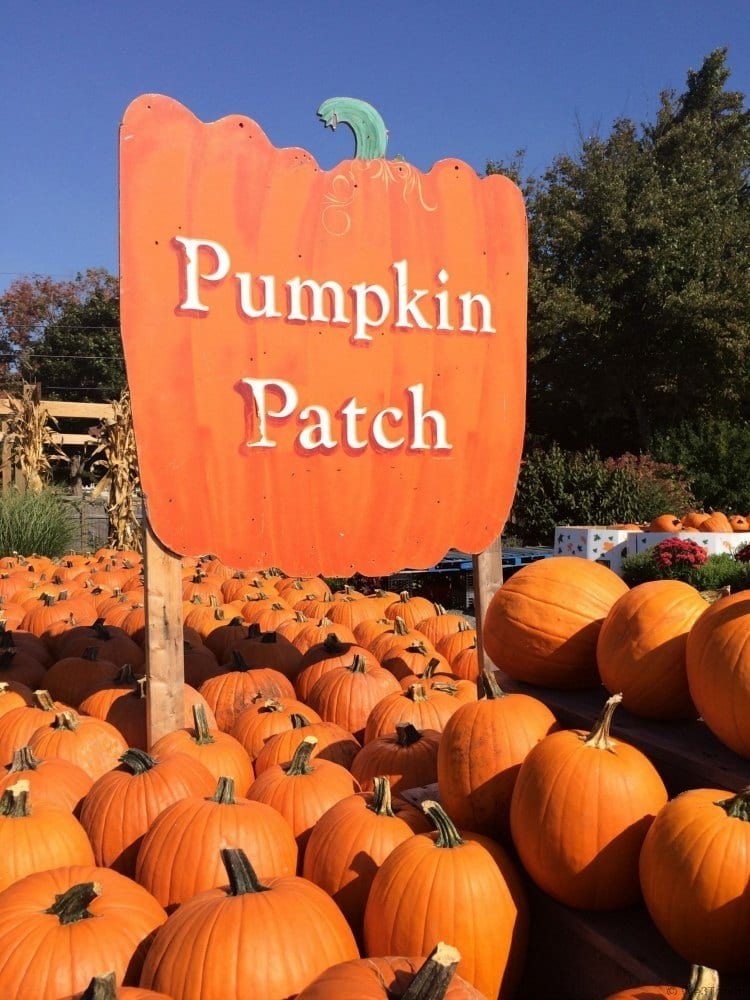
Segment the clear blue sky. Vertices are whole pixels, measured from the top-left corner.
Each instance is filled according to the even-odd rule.
[[[325,168],[354,153],[349,130],[326,131],[314,115],[319,102],[330,96],[360,97],[377,106],[390,131],[389,155],[399,154],[424,171],[444,156],[459,157],[481,171],[488,158],[505,158],[525,146],[527,169],[538,174],[561,152],[575,152],[580,134],[607,133],[616,117],[629,116],[638,122],[653,119],[661,89],[683,90],[688,68],[697,69],[712,48],[728,45],[732,87],[750,95],[750,3],[746,0],[643,0],[553,3],[548,0],[422,0],[372,3],[288,0],[203,0],[124,0],[5,0],[0,73],[0,291],[17,275],[39,273],[66,277],[98,265],[117,273],[117,142],[119,121],[128,103],[140,93],[159,92],[176,98],[207,122],[236,112],[256,119],[276,145],[306,147]]]

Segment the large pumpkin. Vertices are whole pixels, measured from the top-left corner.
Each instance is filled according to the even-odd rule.
[[[230,885],[204,891],[184,902],[158,931],[144,964],[141,984],[167,993],[174,1000],[195,1000],[199,997],[238,1000],[243,997],[281,1000],[295,996],[322,971],[336,963],[360,957],[355,940],[341,912],[322,889],[295,875],[259,880],[242,849],[226,849],[221,852]]]
[[[503,848],[489,838],[458,830],[438,803],[428,800],[421,805],[435,827],[433,834],[416,834],[395,848],[375,875],[365,909],[364,936],[366,953],[372,957],[393,954],[428,954],[436,941],[452,940],[462,955],[458,973],[488,997],[505,999],[513,995],[525,957],[528,928],[528,907],[522,883],[513,861]]]
[[[641,717],[665,720],[696,719],[698,714],[689,693],[685,656],[688,633],[695,622],[707,609],[708,605],[695,588],[679,580],[654,580],[634,587],[615,602],[601,628],[597,645],[597,660],[602,681],[610,694],[621,693],[623,708]]]
[[[495,665],[510,677],[545,687],[572,689],[596,686],[599,682],[596,660],[596,648],[600,627],[615,601],[629,590],[627,585],[612,571],[600,564],[575,556],[557,556],[533,562],[523,567],[496,591],[488,607],[483,632],[484,649]]]
[[[510,817],[512,838],[524,868],[541,889],[569,907],[596,910],[613,910],[637,903],[640,897],[638,863],[642,842],[657,812],[667,801],[667,791],[656,769],[638,749],[609,735],[610,722],[619,697],[609,698],[599,720],[589,734],[576,730],[561,730],[544,737],[527,755],[520,768],[512,794]]]
[[[750,971],[750,950],[747,945],[750,925],[750,790],[735,794],[715,788],[699,788],[686,791],[674,798],[659,811],[644,841],[640,859],[640,876],[644,899],[653,920],[663,937],[685,960],[714,968],[721,972]]]
[[[523,199],[516,185],[500,174],[480,179],[474,168],[456,159],[442,160],[424,174],[403,160],[385,159],[386,129],[374,110],[341,98],[326,102],[319,112],[325,124],[350,123],[360,137],[359,155],[325,171],[302,149],[275,149],[256,122],[236,114],[205,125],[174,100],[153,93],[134,100],[125,113],[121,130],[121,290],[123,337],[143,487],[149,498],[149,520],[157,536],[174,552],[214,551],[230,566],[281,564],[291,572],[372,573],[438,562],[449,542],[471,553],[483,550],[499,533],[513,499],[524,430],[527,239]],[[446,489],[445,482],[473,484],[469,503],[464,490]],[[483,417],[487,400],[502,420]],[[439,498],[424,517],[424,497]],[[153,372],[159,372],[159,393],[153,393]],[[402,530],[415,519],[419,530]]]
[[[708,607],[693,626],[688,636],[686,651],[687,674],[690,693],[697,708],[705,723],[721,742],[742,756],[750,759],[750,591],[746,590],[720,599]]]

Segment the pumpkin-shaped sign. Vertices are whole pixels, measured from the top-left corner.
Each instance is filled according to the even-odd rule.
[[[500,533],[512,502],[518,471],[524,424],[527,247],[525,210],[519,189],[503,175],[481,178],[461,160],[441,160],[425,175],[403,160],[386,160],[382,121],[369,105],[341,98],[325,102],[318,111],[325,124],[347,123],[355,133],[358,155],[326,172],[302,149],[275,149],[255,121],[234,115],[206,125],[170,97],[150,95],[137,98],[124,114],[120,144],[121,309],[123,338],[142,482],[151,529],[167,548],[186,556],[211,551],[233,566],[277,565],[292,573],[386,573],[407,565],[430,566],[451,546],[478,553]]]

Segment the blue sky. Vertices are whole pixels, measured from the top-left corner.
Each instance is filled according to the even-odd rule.
[[[607,133],[613,120],[624,115],[640,122],[654,118],[661,89],[683,89],[688,69],[697,69],[712,48],[728,45],[732,87],[750,95],[750,4],[745,0],[645,0],[553,3],[548,0],[355,2],[270,0],[237,2],[70,0],[5,0],[0,75],[0,291],[17,275],[39,273],[65,277],[98,265],[117,273],[117,138],[119,121],[128,103],[140,93],[159,92],[176,98],[207,122],[236,112],[254,118],[277,146],[302,146],[326,168],[354,153],[350,132],[324,130],[314,111],[326,97],[345,95],[362,98],[377,106],[390,131],[389,155],[400,154],[423,171],[445,156],[461,158],[481,172],[488,158],[506,158],[523,146],[529,171],[540,173],[558,153],[576,151],[580,134]]]

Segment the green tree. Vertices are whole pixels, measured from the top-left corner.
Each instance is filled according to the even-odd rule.
[[[91,269],[69,281],[56,281],[47,276],[34,275],[16,279],[0,297],[0,372],[9,386],[21,381],[41,383],[45,398],[68,398],[80,401],[102,401],[118,397],[125,383],[124,367],[119,326],[119,293],[117,279],[102,269]]]
[[[41,336],[32,342],[22,356],[21,367],[26,380],[41,383],[45,398],[100,402],[118,397],[126,383],[119,322],[119,303],[117,280],[104,272],[97,272],[97,279],[90,284],[85,293],[65,305],[59,316],[47,324]]]
[[[528,423],[531,442],[559,441],[564,447],[580,449],[590,445],[607,455],[648,451],[656,432],[663,433],[683,421],[712,416],[744,421],[750,418],[750,120],[743,94],[727,89],[726,49],[708,54],[699,71],[689,71],[685,92],[663,92],[655,122],[639,126],[626,118],[615,122],[608,136],[583,138],[577,156],[558,156],[544,176],[525,182],[530,228],[529,349]],[[517,161],[508,168],[492,162],[487,170],[517,171]]]

